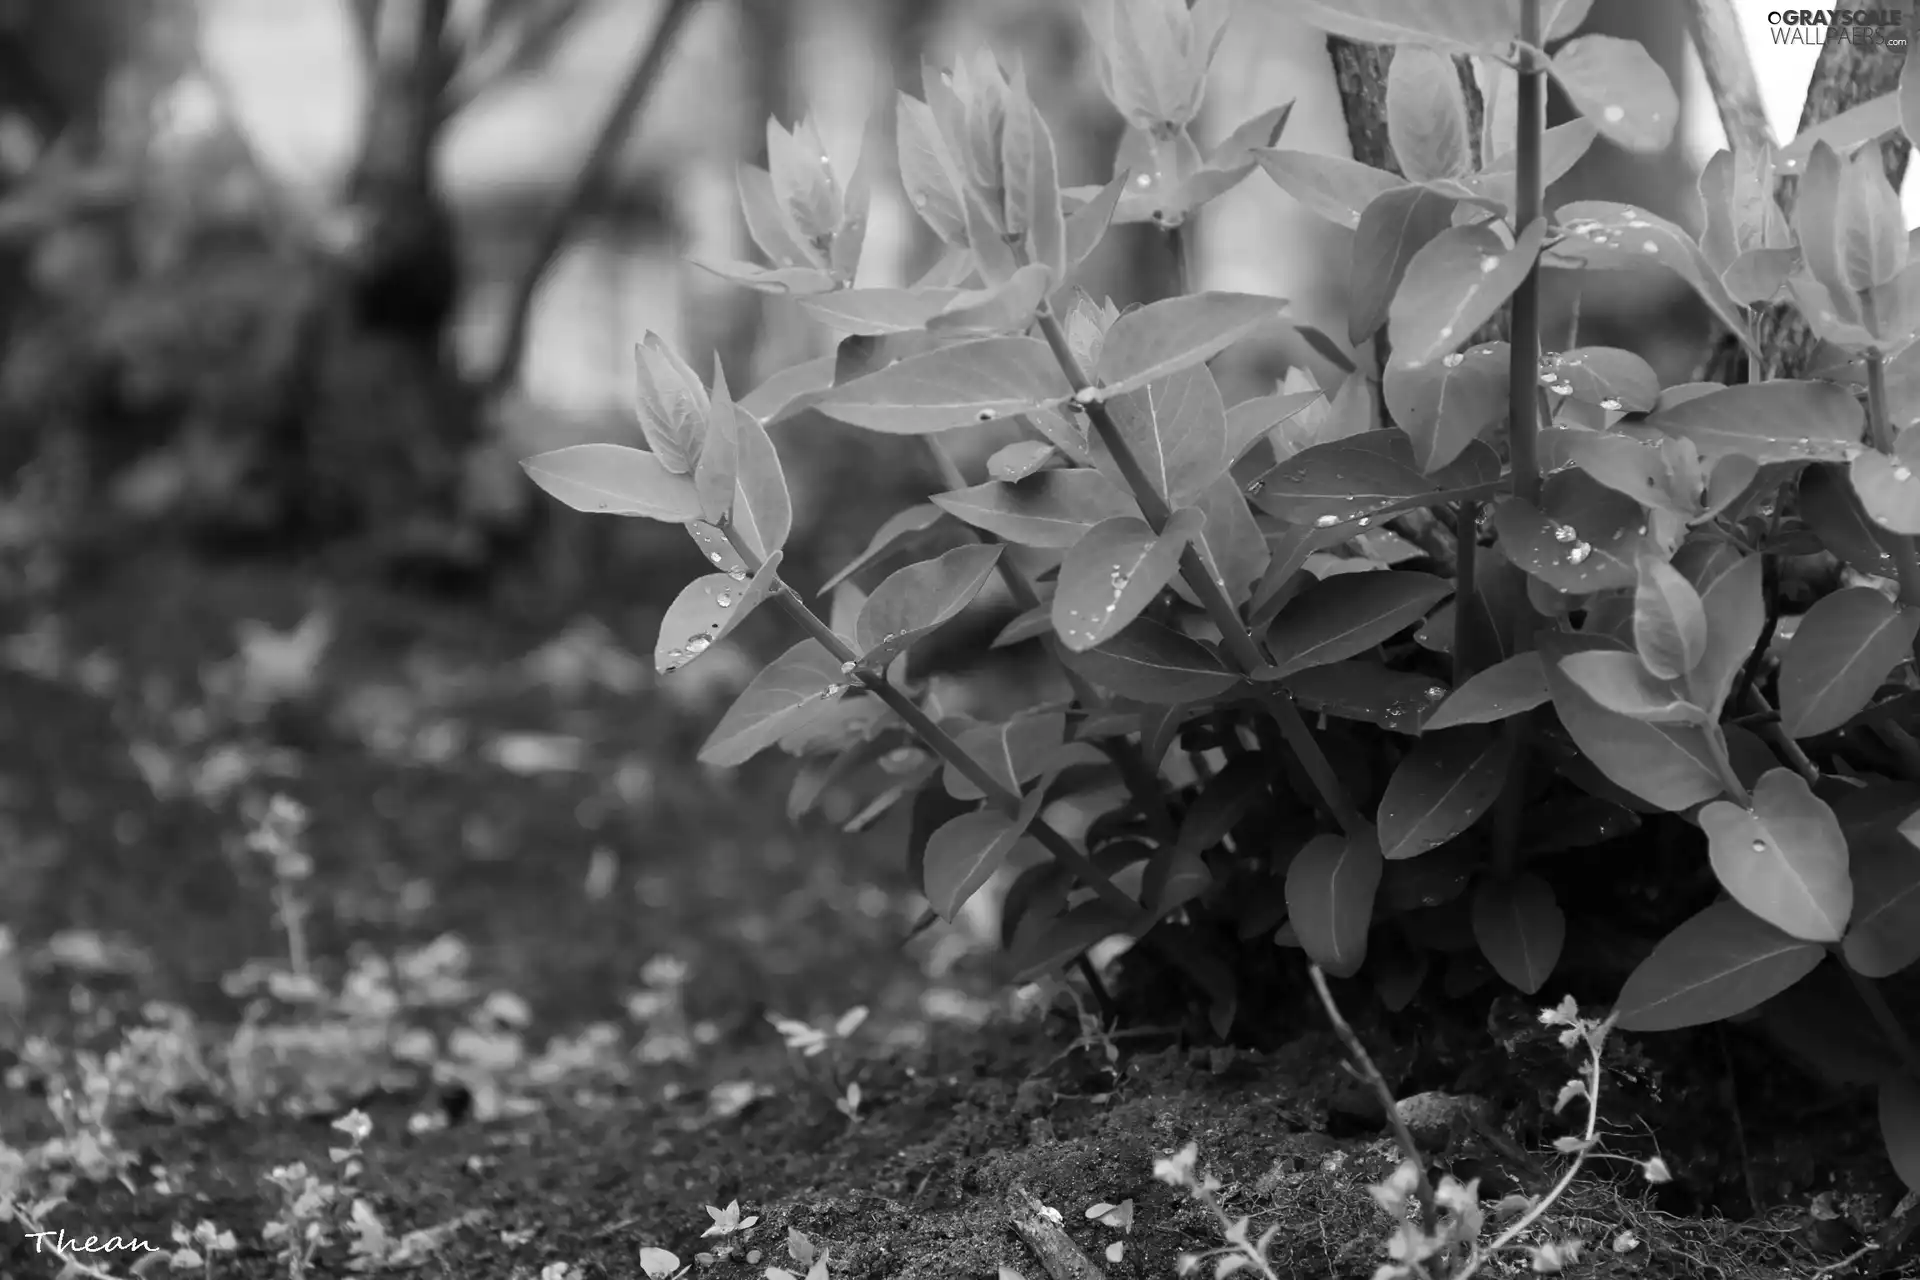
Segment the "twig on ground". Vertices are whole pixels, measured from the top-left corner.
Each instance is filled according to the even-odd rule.
[[[1105,1275],[1073,1242],[1048,1213],[1044,1204],[1016,1183],[1009,1187],[1006,1198],[1011,1226],[1033,1253],[1052,1280],[1105,1280]]]

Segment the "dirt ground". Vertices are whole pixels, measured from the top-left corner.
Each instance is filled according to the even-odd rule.
[[[1271,1260],[1280,1277],[1371,1276],[1390,1225],[1366,1189],[1394,1168],[1395,1154],[1310,1003],[1289,997],[1261,1016],[1260,1052],[1223,1050],[1180,1029],[1135,973],[1132,1027],[1111,1060],[1062,1014],[1021,1008],[962,930],[901,943],[918,908],[889,822],[852,836],[818,816],[790,824],[780,761],[735,777],[700,769],[693,750],[748,668],[714,661],[703,688],[681,673],[670,690],[607,641],[650,652],[644,615],[554,645],[552,624],[511,626],[468,608],[336,591],[337,638],[304,674],[297,623],[316,597],[304,575],[161,561],[131,566],[46,619],[19,618],[0,682],[0,912],[24,960],[28,1003],[0,1020],[0,1065],[11,1065],[0,1135],[20,1149],[53,1133],[44,1063],[121,1043],[131,1025],[187,1025],[230,1084],[249,1027],[250,1108],[176,1064],[142,1067],[110,1128],[132,1159],[121,1177],[81,1181],[43,1219],[48,1229],[165,1243],[175,1226],[210,1221],[237,1239],[209,1273],[231,1278],[288,1274],[260,1234],[283,1206],[269,1173],[299,1160],[324,1171],[342,1137],[329,1123],[356,1104],[373,1120],[357,1190],[392,1233],[431,1232],[405,1269],[445,1277],[637,1277],[642,1247],[671,1250],[699,1276],[733,1280],[787,1267],[790,1228],[829,1250],[833,1278],[1038,1275],[1041,1265],[1009,1225],[1008,1195],[1016,1185],[1059,1212],[1065,1232],[1108,1277],[1161,1276],[1220,1242],[1213,1217],[1154,1175],[1154,1162],[1195,1141],[1230,1211],[1276,1231]],[[1804,1277],[1847,1257],[1891,1220],[1899,1195],[1873,1146],[1871,1108],[1849,1092],[1818,1089],[1740,1030],[1622,1046],[1606,1131],[1624,1161],[1593,1166],[1534,1238],[1583,1242],[1566,1275]],[[1449,1133],[1438,1158],[1487,1193],[1538,1193],[1557,1171],[1549,1101],[1571,1070],[1519,1001],[1438,1001],[1397,1021],[1370,1011],[1356,988],[1354,1020],[1403,1088],[1484,1092],[1504,1118],[1493,1133]],[[448,937],[461,957],[460,995],[402,1004],[367,1039],[338,1014],[244,1001],[222,986],[249,963],[285,954],[268,877],[243,845],[248,797],[292,795],[311,813],[308,941],[322,982],[337,988],[369,955],[394,961]],[[220,713],[239,621],[271,624],[242,675],[302,689],[255,723]],[[813,1059],[785,1047],[766,1014],[831,1024],[856,1005],[871,1015]],[[30,1277],[59,1271],[14,1225],[0,1225],[0,1273]],[[731,1200],[757,1223],[724,1238],[702,1235]],[[1636,1180],[1637,1161],[1659,1152],[1678,1176],[1662,1189]],[[396,1052],[401,1035],[427,1031],[441,1048],[425,1059]],[[1087,1213],[1128,1200],[1134,1216],[1124,1231]],[[85,1261],[119,1278],[141,1259],[90,1253]],[[347,1251],[336,1241],[310,1274],[344,1274]],[[1913,1274],[1889,1249],[1858,1274]],[[1515,1253],[1494,1274],[1526,1272]]]

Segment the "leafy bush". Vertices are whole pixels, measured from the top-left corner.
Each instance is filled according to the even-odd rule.
[[[1061,192],[1051,136],[1018,77],[979,54],[899,100],[899,168],[911,201],[948,249],[912,289],[850,288],[863,234],[869,156],[843,188],[809,126],[769,129],[769,169],[740,171],[745,218],[770,265],[713,264],[751,287],[792,294],[844,339],[837,360],[794,370],[736,403],[719,368],[710,388],[654,338],[641,351],[640,423],[649,449],[584,444],[527,461],[536,483],[573,508],[683,523],[712,566],[668,610],[655,656],[662,672],[689,663],[769,599],[807,633],[744,691],[702,749],[707,763],[735,766],[773,745],[808,759],[790,808],[804,813],[828,780],[867,779],[872,811],[912,803],[911,859],[935,913],[949,920],[1023,846],[1047,855],[1010,884],[1003,931],[1017,971],[1042,974],[1120,932],[1169,960],[1205,993],[1222,1035],[1237,1012],[1231,941],[1273,935],[1336,977],[1368,976],[1391,1009],[1410,1002],[1434,957],[1479,953],[1503,981],[1531,995],[1561,966],[1568,917],[1553,882],[1582,854],[1660,814],[1705,853],[1720,895],[1652,948],[1618,992],[1617,1026],[1648,1033],[1739,1017],[1828,965],[1861,996],[1888,1146],[1903,1179],[1920,1188],[1920,1055],[1876,984],[1920,959],[1920,760],[1909,659],[1920,625],[1920,433],[1909,427],[1920,274],[1873,142],[1899,115],[1884,101],[1821,126],[1778,153],[1719,154],[1702,175],[1703,238],[1638,207],[1599,201],[1543,208],[1543,190],[1599,138],[1636,152],[1667,147],[1679,112],[1670,84],[1638,44],[1577,32],[1587,5],[1299,3],[1333,33],[1398,46],[1385,87],[1389,132],[1403,175],[1273,146],[1284,106],[1204,150],[1189,131],[1228,6],[1121,0],[1094,29],[1107,91],[1130,125],[1110,184]],[[1297,330],[1351,371],[1336,389],[1301,382],[1228,407],[1206,364],[1235,343],[1283,325],[1280,299],[1207,291],[1118,313],[1072,290],[1072,272],[1115,220],[1155,221],[1175,236],[1189,213],[1258,166],[1310,207],[1355,229],[1351,347]],[[853,572],[963,525],[968,536],[862,590],[841,581],[823,618],[780,576],[791,511],[771,428],[806,409],[876,432],[921,436],[942,460],[950,489],[886,522]],[[1540,352],[1538,274],[1641,265],[1676,271],[1753,354],[1757,309],[1790,298],[1827,344],[1818,378],[1661,387],[1645,360],[1617,348]],[[944,715],[905,665],[911,646],[958,615],[995,575],[1024,610],[995,643],[1044,646],[1072,695],[995,724]],[[1824,549],[1855,572],[1797,620],[1778,616],[1777,562]],[[970,485],[940,451],[940,434],[1012,418],[1024,432]],[[1386,525],[1429,509],[1460,536],[1419,568]],[[1484,137],[1470,129],[1457,57],[1476,61],[1488,90]],[[1548,75],[1580,113],[1571,124],[1543,127]],[[1773,196],[1781,173],[1801,176],[1791,220]]]

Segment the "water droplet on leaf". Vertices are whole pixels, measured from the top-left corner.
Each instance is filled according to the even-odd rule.
[[[1452,368],[1457,367],[1464,361],[1464,356],[1460,353],[1455,352],[1444,357],[1442,362],[1445,367]]]
[[[1570,564],[1579,565],[1591,555],[1592,547],[1583,541],[1569,548],[1567,559]]]
[[[1324,528],[1328,528],[1338,524],[1340,520],[1338,516],[1331,513],[1320,515],[1315,521],[1316,527]]]

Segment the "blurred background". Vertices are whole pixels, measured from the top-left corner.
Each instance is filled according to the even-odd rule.
[[[1059,138],[1065,183],[1107,179],[1121,124],[1102,96],[1073,0],[71,0],[0,2],[0,552],[12,590],[31,593],[162,544],[227,555],[301,556],[430,588],[503,590],[528,607],[572,609],[617,565],[642,565],[682,539],[648,522],[586,522],[537,501],[513,460],[562,442],[630,438],[631,347],[648,329],[663,333],[703,374],[718,351],[737,390],[831,348],[791,300],[746,292],[688,264],[687,257],[752,258],[732,185],[736,163],[764,161],[764,121],[813,114],[843,176],[867,145],[883,158],[860,284],[906,284],[932,261],[934,246],[892,178],[892,94],[918,90],[919,65],[982,43],[1022,61]],[[1192,250],[1198,286],[1282,294],[1300,318],[1339,334],[1348,232],[1320,223],[1258,172],[1200,215]],[[805,538],[788,562],[801,579],[846,560],[886,512],[930,482],[918,449],[802,419],[783,441]],[[1204,144],[1281,101],[1296,102],[1282,146],[1348,153],[1323,40],[1270,3],[1247,0],[1220,57],[1197,133]],[[1666,62],[1688,105],[1682,144],[1651,163],[1597,148],[1555,195],[1630,200],[1692,223],[1691,176],[1723,139],[1675,5],[1601,5],[1588,27],[1635,35]],[[1677,284],[1602,278],[1585,283],[1584,339],[1637,347],[1671,380],[1691,374],[1702,323]],[[1161,236],[1138,226],[1115,231],[1082,283],[1125,304],[1164,292],[1171,268]],[[1777,135],[1791,136],[1816,47],[1774,45],[1757,9],[1746,30]],[[1222,373],[1229,401],[1267,388],[1297,352],[1252,353]]]

